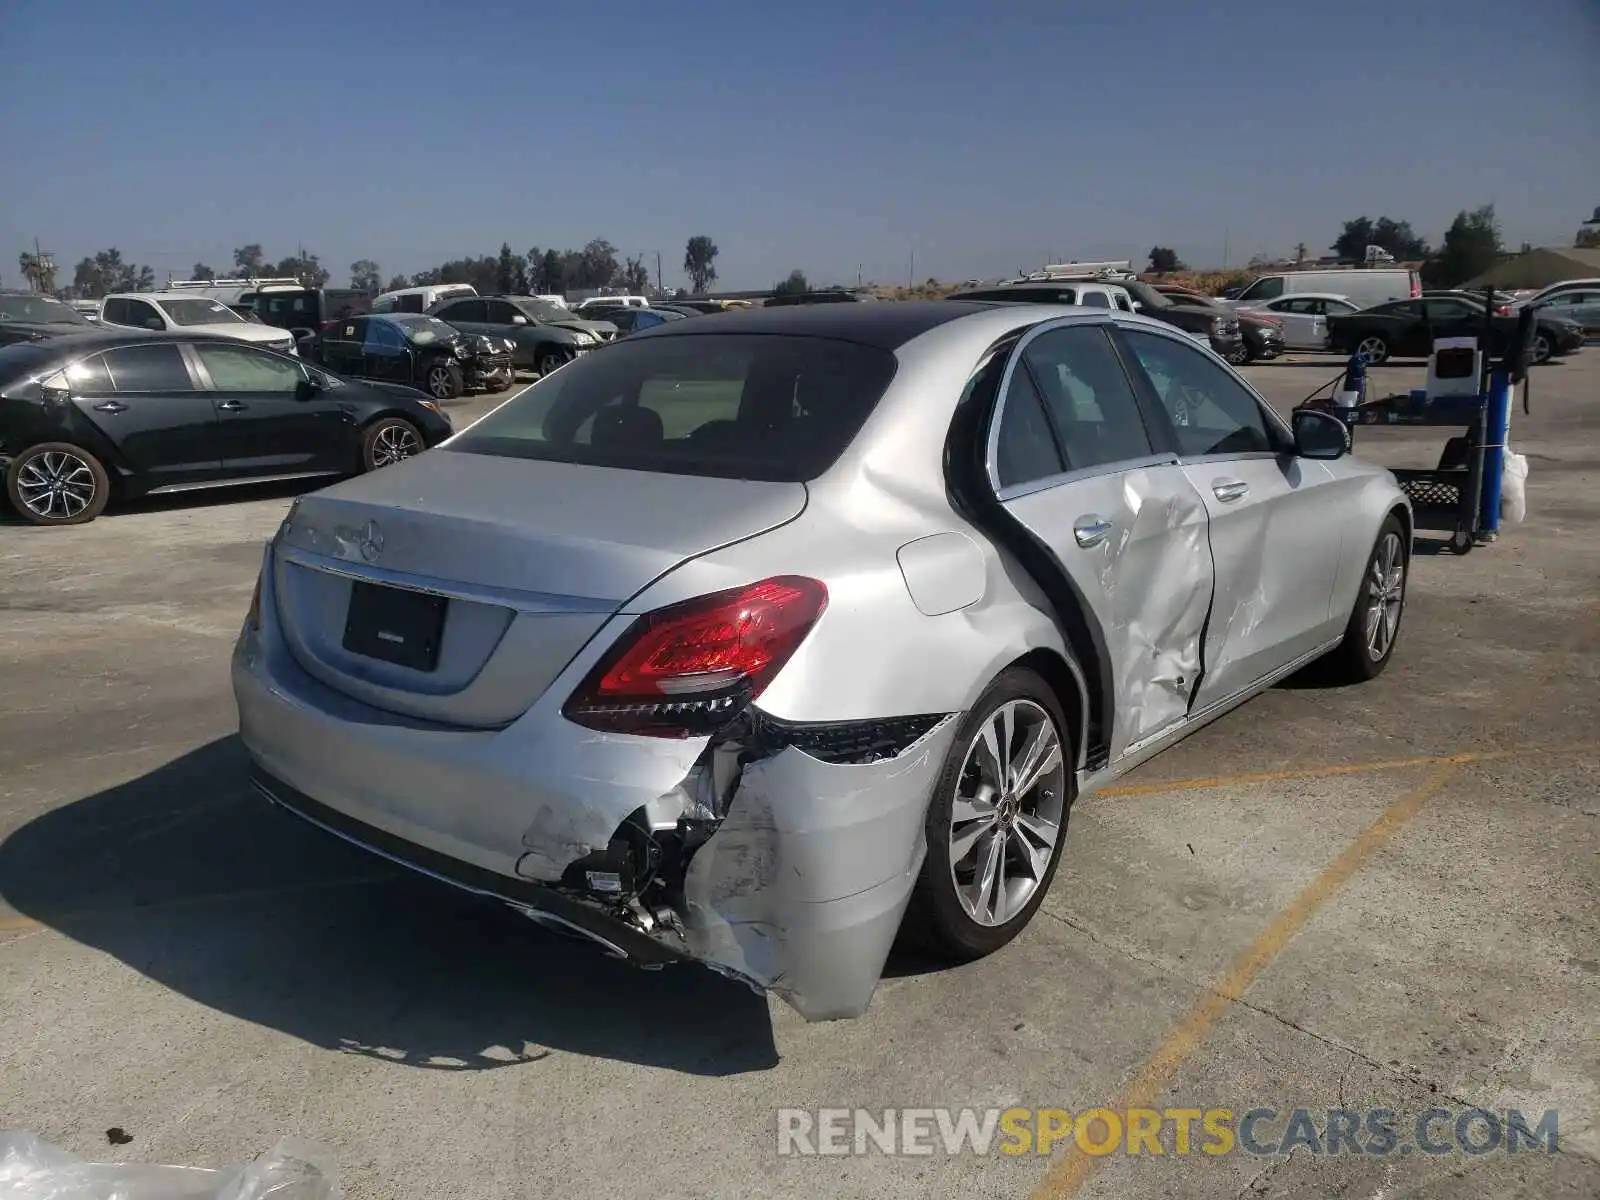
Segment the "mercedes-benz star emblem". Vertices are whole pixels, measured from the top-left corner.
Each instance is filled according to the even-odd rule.
[[[362,528],[358,545],[362,558],[369,563],[376,561],[382,553],[384,542],[382,531],[375,521],[369,520]]]

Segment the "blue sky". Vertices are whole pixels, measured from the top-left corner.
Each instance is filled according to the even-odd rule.
[[[1600,0],[1237,0],[1200,2],[715,0],[628,3],[534,0],[237,3],[232,0],[5,0],[0,85],[0,282],[17,284],[16,255],[38,238],[66,270],[83,255],[114,244],[130,259],[182,275],[198,259],[222,269],[236,245],[260,241],[273,259],[304,243],[344,282],[348,262],[371,257],[388,276],[501,245],[574,247],[600,235],[626,253],[662,254],[667,283],[680,282],[684,240],[699,232],[714,238],[723,287],[763,287],[799,266],[816,283],[907,278],[982,278],[1063,258],[1139,258],[1161,243],[1197,266],[1329,245],[1345,217],[1393,215],[1436,242],[1457,209],[1495,201],[1508,242],[1566,243],[1600,196]]]

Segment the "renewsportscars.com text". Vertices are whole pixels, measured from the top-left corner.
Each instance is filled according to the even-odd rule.
[[[1386,1108],[1278,1109],[1263,1106],[1250,1108],[1085,1109],[1025,1108],[779,1109],[776,1116],[777,1150],[782,1156],[1050,1154],[1071,1147],[1087,1155],[1228,1155],[1282,1156],[1298,1149],[1318,1156],[1360,1155],[1365,1156],[1518,1153],[1555,1153],[1559,1150],[1558,1113],[1553,1110],[1526,1116],[1519,1110],[1431,1108],[1408,1116]]]

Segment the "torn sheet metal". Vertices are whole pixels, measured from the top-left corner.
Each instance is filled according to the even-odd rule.
[[[923,828],[928,800],[955,733],[955,717],[946,717],[898,756],[865,764],[824,762],[793,746],[745,767],[720,828],[692,857],[683,885],[685,942],[693,956],[779,995],[810,1020],[857,1016],[866,1009],[896,934],[925,850]]]

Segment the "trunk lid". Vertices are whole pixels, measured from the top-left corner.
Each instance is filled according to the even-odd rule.
[[[804,510],[804,484],[755,482],[434,451],[305,497],[299,502],[278,541],[273,582],[283,636],[303,669],[330,687],[388,711],[459,726],[492,727],[510,723],[532,705],[591,637],[638,591],[679,563],[786,523]]]

